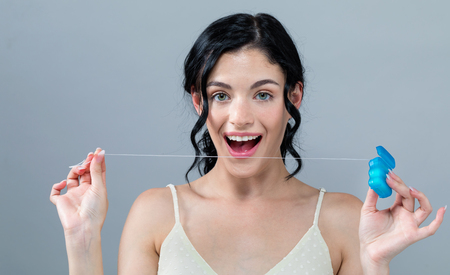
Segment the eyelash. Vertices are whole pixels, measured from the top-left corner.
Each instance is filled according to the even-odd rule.
[[[229,99],[229,97],[226,93],[220,92],[215,94],[212,97],[212,99],[218,102],[222,102],[228,99]],[[218,100],[218,96],[226,96],[226,99],[220,100]]]
[[[215,94],[210,98],[218,102],[223,102],[231,98],[224,92],[220,92]],[[259,100],[260,101],[268,101],[272,99],[273,97],[270,93],[266,92],[260,92],[256,94],[255,99]],[[267,97],[267,99],[263,99],[259,98],[258,97],[262,95],[266,95]],[[219,96],[223,96],[227,97],[221,100],[217,98],[219,97]]]
[[[265,99],[259,99],[257,100],[263,101],[267,101],[272,99],[273,97],[270,93],[266,92],[260,92],[254,97],[256,98],[261,95],[263,94],[267,96],[269,98]]]

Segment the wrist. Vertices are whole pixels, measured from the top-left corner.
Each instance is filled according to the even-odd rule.
[[[92,275],[103,274],[102,254],[101,243],[101,237],[100,230],[86,229],[80,230],[64,230],[67,253],[69,264],[69,274],[74,275]]]
[[[94,253],[98,250],[101,250],[101,233],[100,229],[94,228],[87,226],[79,226],[81,227],[64,230],[65,240],[68,256],[80,257],[78,256]]]
[[[363,274],[366,275],[389,275],[389,265],[390,261],[382,260],[377,260],[370,256],[371,255],[361,247],[360,257],[361,263],[363,270]]]
[[[370,267],[364,264],[362,264],[363,268],[363,274],[366,275],[390,275],[389,266],[378,266]]]
[[[64,232],[66,244],[69,247],[84,247],[88,248],[90,244],[97,242],[101,243],[101,235],[100,230],[65,230]]]
[[[84,224],[80,226],[68,229],[64,229],[64,234],[66,241],[75,241],[92,238],[99,238],[101,234],[101,228]]]

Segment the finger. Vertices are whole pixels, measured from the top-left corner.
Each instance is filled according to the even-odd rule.
[[[80,185],[87,184],[91,184],[91,183],[90,164],[94,155],[94,153],[90,152],[87,156],[87,157],[83,164],[82,164],[86,169],[79,179]]]
[[[417,199],[420,205],[420,207],[415,211],[414,215],[418,225],[422,224],[430,214],[431,214],[433,210],[431,205],[427,197],[421,192],[411,187],[410,192],[413,197]]]
[[[91,163],[90,166],[90,172],[92,180],[92,184],[97,187],[105,187],[105,173],[106,169],[105,160],[105,151],[98,148],[95,153]]]
[[[80,176],[84,175],[88,170],[89,172],[89,164],[93,158],[93,154],[89,153],[87,158],[85,160],[81,165],[75,166],[71,169],[67,178],[67,186],[68,190],[69,190],[80,185]]]
[[[103,183],[106,184],[106,166],[105,159],[103,156],[103,160],[101,164],[102,171],[102,175]],[[105,152],[104,150],[103,155]]]
[[[396,193],[396,197],[395,201],[392,206],[393,207],[398,206],[402,206],[402,202],[403,198],[399,193]]]
[[[377,210],[376,206],[378,198],[378,194],[373,190],[370,188],[369,187],[366,198],[361,211],[364,212],[376,212]]]
[[[436,217],[429,225],[419,229],[418,231],[417,240],[418,241],[435,234],[435,233],[442,223],[444,215],[446,211],[446,207],[441,207],[437,212]]]
[[[64,189],[66,185],[66,181],[64,180],[60,182],[53,185],[50,195],[50,201],[54,204],[56,205],[56,201],[58,196],[61,194],[61,190],[63,190]]]
[[[87,156],[83,163],[78,167],[83,168],[86,170],[84,171],[89,171],[90,165],[89,165],[92,160],[92,159],[94,155],[94,153],[90,152]]]
[[[83,173],[84,174],[80,176],[79,180],[79,184],[80,186],[86,184],[90,184],[92,183],[91,174],[89,171],[87,171]]]
[[[71,169],[67,177],[67,186],[68,190],[78,186],[79,184],[79,176],[83,174],[85,171],[85,169],[78,166],[76,166]]]
[[[411,196],[410,192],[410,188],[401,180],[401,178],[391,171],[390,171],[386,180],[386,183],[402,197],[402,202],[401,202],[404,208],[411,212],[414,212],[414,203],[415,199]]]

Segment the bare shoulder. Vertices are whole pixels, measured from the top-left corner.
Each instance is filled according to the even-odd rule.
[[[320,211],[319,220],[319,226],[321,231],[329,229],[334,232],[337,230],[341,230],[347,232],[349,228],[357,230],[359,225],[360,212],[363,204],[360,199],[350,194],[334,192],[326,192],[323,199]],[[318,189],[305,184],[302,187],[302,192],[307,199],[316,202],[317,198]]]
[[[172,194],[170,188],[165,187],[161,188],[153,188],[145,191],[138,196],[132,206],[127,219],[127,223],[130,222],[133,226],[133,230],[141,228],[157,239],[156,242],[157,243],[158,236],[165,235],[168,233],[175,223],[174,214],[174,206]]]
[[[322,204],[321,217],[332,223],[333,226],[346,227],[350,224],[359,223],[360,212],[363,203],[356,197],[352,195],[344,193],[327,192],[324,197],[323,203]]]
[[[154,226],[156,225],[155,230],[161,229],[163,230],[168,226],[172,228],[175,222],[174,202],[171,189],[167,187],[155,188],[147,190],[140,194],[134,203],[129,213],[129,217],[138,216],[141,223],[142,222],[146,221]],[[184,201],[193,193],[188,184],[175,186],[178,202],[177,200],[177,205]]]
[[[171,192],[169,188],[156,188],[145,191],[139,195],[132,206],[123,229],[119,250],[119,255],[118,268],[119,274],[132,274],[141,272],[145,270],[152,274],[157,270],[159,256],[159,251],[162,243],[171,230],[175,223],[174,214],[174,206]]]
[[[362,204],[361,200],[352,195],[343,193],[334,193],[330,192],[325,194],[322,205],[319,221],[319,226],[323,236],[329,248],[331,258],[334,270],[339,270],[339,274],[361,274],[361,267],[359,257],[359,223]]]
[[[162,188],[155,188],[149,189],[140,194],[135,201],[130,211],[130,215],[131,213],[136,212],[149,215],[153,218],[161,217],[163,218],[169,216],[166,214],[173,214],[173,201],[171,192],[169,188],[164,187]]]
[[[339,247],[339,250],[350,247],[350,243],[359,243],[358,231],[359,227],[360,214],[362,203],[359,199],[352,195],[343,193],[326,193],[323,200],[319,221],[319,226],[324,234],[324,237],[328,237],[329,241],[334,243],[335,247]]]

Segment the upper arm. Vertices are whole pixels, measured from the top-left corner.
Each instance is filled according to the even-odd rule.
[[[352,274],[363,274],[360,257],[359,227],[360,213],[361,213],[362,203],[360,200],[353,196],[347,194],[346,203],[343,207],[343,212],[348,213],[339,225],[342,231],[343,240],[345,240],[346,245],[343,246],[342,253],[342,264],[338,274],[341,275]]]
[[[167,187],[166,188],[152,189],[146,191],[139,196],[134,203],[129,213],[123,230],[119,248],[118,267],[118,274],[125,274],[129,275],[140,274],[157,274],[159,255],[159,247],[163,240],[170,230],[170,226],[173,226],[173,210],[170,206],[171,199],[170,191]]]
[[[362,274],[362,270],[360,258],[359,227],[360,214],[362,203],[359,199],[349,194],[335,193],[330,193],[329,199],[328,201],[324,200],[328,205],[326,218],[331,222],[327,224],[331,233],[329,236],[333,241],[334,248],[338,250],[337,254],[340,255],[340,264],[336,274],[343,275],[348,275]]]

